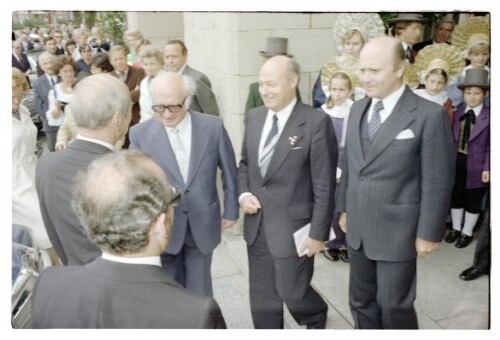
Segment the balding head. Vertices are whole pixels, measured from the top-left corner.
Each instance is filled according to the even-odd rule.
[[[299,81],[300,67],[294,60],[285,56],[275,56],[266,61],[262,66],[259,75],[259,91],[266,107],[267,108],[275,112],[281,111],[283,109],[295,98]]]
[[[141,253],[149,245],[151,235],[150,230],[160,215],[168,212],[169,216],[173,213],[170,207],[174,192],[161,168],[146,154],[135,151],[120,151],[97,158],[83,171],[77,177],[73,193],[73,207],[82,225],[86,230],[92,242],[108,253],[120,255],[131,255]],[[163,249],[157,249],[157,256],[161,253]],[[160,248],[164,248],[166,240],[162,244]]]
[[[404,58],[404,51],[399,40],[395,38],[385,36],[376,38],[368,42],[361,51],[359,61],[359,67],[361,74],[361,81],[369,97],[383,99],[397,90],[402,84],[402,79],[406,65]]]

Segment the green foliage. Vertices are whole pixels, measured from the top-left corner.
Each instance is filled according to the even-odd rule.
[[[99,12],[99,20],[101,28],[104,34],[109,36],[112,40],[112,44],[124,45],[123,35],[126,28],[127,21],[126,20],[126,12],[110,11],[106,12]]]
[[[45,18],[41,17],[36,17],[34,18],[28,19],[23,22],[24,23],[17,22],[13,22],[12,26],[13,30],[20,30],[25,27],[34,27],[36,26],[41,27],[45,27],[46,23]]]

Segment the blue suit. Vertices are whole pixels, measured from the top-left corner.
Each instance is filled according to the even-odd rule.
[[[134,126],[130,130],[130,149],[137,149],[149,154],[164,171],[170,184],[181,189],[183,193],[180,203],[176,208],[171,239],[162,258],[167,271],[180,283],[187,287],[204,294],[212,295],[210,271],[210,267],[212,252],[221,241],[221,209],[216,185],[217,169],[221,168],[224,197],[224,209],[223,218],[229,220],[237,220],[239,212],[236,181],[237,170],[234,152],[221,118],[196,112],[190,110],[192,129],[192,137],[187,184],[183,179],[171,144],[164,126],[158,118],[154,117],[144,122]],[[206,263],[189,263],[186,254],[187,248],[193,248],[198,255],[206,257]],[[171,262],[185,257],[184,263],[173,263]]]

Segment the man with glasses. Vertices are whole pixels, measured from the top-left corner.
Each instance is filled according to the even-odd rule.
[[[171,240],[161,257],[163,268],[184,286],[205,295],[212,296],[211,268],[212,252],[221,241],[221,229],[235,226],[239,211],[237,199],[236,176],[237,170],[233,148],[221,118],[189,110],[194,90],[194,84],[191,78],[175,73],[160,73],[152,82],[153,110],[156,116],[130,128],[130,149],[137,149],[148,153],[164,171],[170,183],[182,189],[182,198],[176,211]],[[222,185],[224,193],[224,211],[221,220],[221,209],[216,184],[218,167],[222,172]]]
[[[102,253],[97,259],[83,266],[54,267],[44,271],[37,283],[33,299],[32,328],[174,328],[178,329],[197,328],[225,328],[225,323],[218,305],[213,299],[195,294],[183,288],[161,269],[160,254],[170,240],[173,214],[180,192],[169,184],[161,168],[148,156],[139,152],[124,151],[104,156],[93,161],[76,179],[72,205],[91,241],[97,245]]]

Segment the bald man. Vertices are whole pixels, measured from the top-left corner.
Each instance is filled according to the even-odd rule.
[[[43,272],[37,283],[33,299],[32,328],[173,328],[177,329],[196,328],[225,328],[225,323],[218,305],[213,299],[198,295],[182,287],[161,269],[160,255],[171,237],[173,206],[177,203],[179,191],[168,184],[162,169],[150,158],[141,152],[124,151],[97,158],[83,171],[76,178],[72,205],[89,238],[103,253],[95,260],[84,266],[53,267]]]
[[[346,149],[347,165],[342,174],[337,210],[342,212],[340,224],[347,236],[350,265],[349,301],[356,329],[418,329],[417,317],[413,306],[416,296],[416,255],[425,256],[435,249],[441,240],[449,207],[454,175],[453,139],[446,112],[441,106],[416,96],[402,81],[405,68],[404,51],[399,40],[389,37],[381,37],[372,40],[363,47],[360,56],[361,81],[369,97],[355,102],[351,110],[346,136]]]
[[[204,114],[189,109],[194,92],[194,83],[191,78],[172,72],[158,74],[152,84],[153,110],[156,116],[130,128],[130,149],[136,149],[149,153],[165,172],[170,183],[182,189],[182,198],[176,212],[171,241],[162,255],[163,266],[180,284],[196,292],[209,296],[213,295],[211,275],[212,252],[221,241],[221,228],[228,228],[234,226],[239,214],[237,197],[236,176],[237,172],[235,156],[232,145],[221,118],[212,115]],[[221,170],[224,204],[223,212],[221,217],[221,205],[216,185],[218,168]]]
[[[298,101],[296,97],[296,90],[299,82],[300,68],[295,61],[285,56],[274,56],[264,63],[259,74],[259,89],[264,105],[249,111],[243,143],[242,154],[238,174],[239,202],[245,213],[244,226],[244,237],[247,244],[249,264],[251,312],[255,328],[284,328],[283,304],[285,304],[297,323],[312,328],[325,328],[327,305],[310,284],[314,268],[314,255],[324,248],[324,242],[328,236],[333,209],[337,145],[332,126],[327,115]],[[293,233],[310,222],[310,230],[300,247],[307,255],[299,256],[294,241]]]

